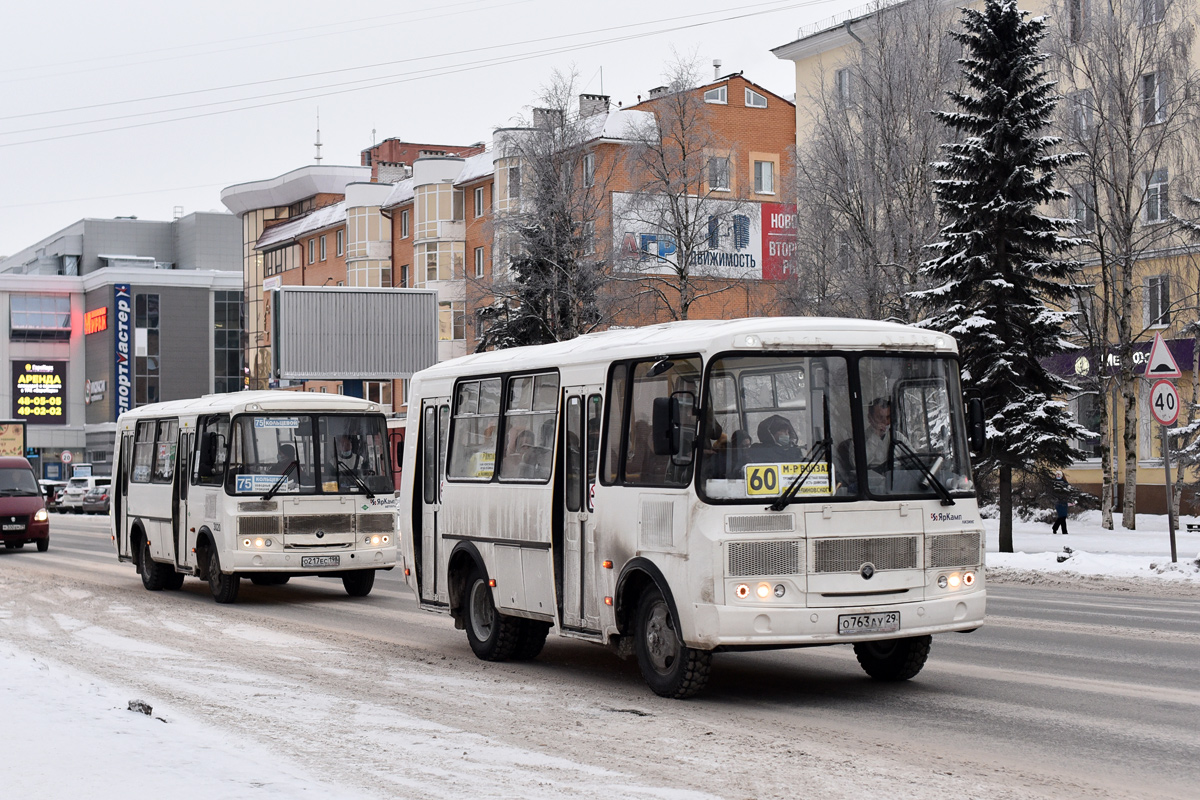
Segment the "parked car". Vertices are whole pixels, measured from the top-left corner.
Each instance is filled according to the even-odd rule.
[[[112,478],[102,477],[88,476],[90,477],[74,477],[70,479],[58,503],[63,512],[80,513],[82,509],[83,497],[89,491],[99,486],[109,486]]]
[[[47,551],[49,543],[49,519],[36,476],[29,462],[21,457],[0,457],[0,539],[7,549],[20,549],[27,543],[35,543],[40,552]]]
[[[38,482],[42,490],[46,507],[50,511],[55,510],[55,504],[61,492],[66,486],[67,481],[43,479]]]
[[[110,485],[104,485],[95,487],[87,492],[82,499],[82,512],[90,514],[108,514],[110,509]]]

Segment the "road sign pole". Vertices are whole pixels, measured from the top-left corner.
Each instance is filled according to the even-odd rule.
[[[1171,555],[1171,560],[1174,564],[1177,560],[1176,533],[1173,498],[1173,490],[1171,478],[1171,467],[1167,425],[1161,425],[1163,458],[1165,473],[1165,488]]]

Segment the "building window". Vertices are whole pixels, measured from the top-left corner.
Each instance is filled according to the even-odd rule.
[[[838,108],[844,109],[849,107],[851,100],[851,72],[849,68],[845,68],[835,71],[835,103]]]
[[[767,98],[763,95],[751,89],[745,88],[745,106],[753,108],[767,108]]]
[[[1069,132],[1076,141],[1085,141],[1090,135],[1093,127],[1094,113],[1094,105],[1093,96],[1090,90],[1071,93],[1067,96],[1068,124]]]
[[[754,192],[761,194],[774,194],[774,163],[770,161],[754,161]]]
[[[715,104],[727,104],[727,84],[708,90],[704,94],[704,102]]]
[[[718,218],[710,215],[707,222],[708,232],[707,241],[707,245],[710,250],[718,250],[720,246],[720,222]]]
[[[1075,221],[1076,230],[1080,232],[1089,232],[1094,230],[1096,225],[1095,194],[1094,188],[1090,183],[1072,187],[1071,194],[1071,204],[1070,215]]]
[[[1170,281],[1167,275],[1147,277],[1145,288],[1145,317],[1144,322],[1147,327],[1167,327],[1170,323]]]
[[[474,216],[478,218],[483,216],[485,208],[484,203],[484,187],[477,187],[474,191]]]
[[[420,288],[426,283],[434,281],[447,281],[463,277],[465,246],[463,242],[430,242],[417,245],[415,249],[416,268],[412,277],[416,282],[412,288]]]
[[[1140,0],[1139,17],[1139,24],[1143,27],[1161,23],[1165,17],[1166,0]]]
[[[322,235],[320,238],[320,260],[323,262],[327,260],[327,245],[326,236]]]
[[[410,280],[409,273],[410,269],[408,264],[399,266],[400,274],[400,281],[399,286],[402,288],[410,288]]]
[[[594,185],[595,179],[595,155],[592,153],[586,153],[583,158],[583,181],[585,187],[590,187]]]
[[[237,391],[241,389],[242,377],[242,294],[238,291],[215,291],[214,296],[214,391],[218,393]]]
[[[1071,401],[1072,410],[1074,414],[1076,422],[1092,433],[1091,437],[1075,440],[1075,446],[1083,451],[1085,460],[1092,460],[1101,458],[1100,438],[1098,434],[1101,411],[1097,394],[1092,391],[1078,396]]]
[[[15,293],[10,295],[10,339],[20,341],[69,341],[71,332],[70,298],[66,295],[44,295]]]
[[[1086,28],[1089,9],[1090,0],[1066,0],[1068,28],[1068,34],[1071,42],[1077,42],[1082,39]]]
[[[159,338],[160,298],[158,294],[140,294],[135,297],[134,344],[135,407],[160,401],[160,345]]]
[[[464,192],[461,190],[452,190],[452,221],[465,221],[464,202]]]
[[[336,233],[335,243],[336,241],[336,255],[340,257],[344,255],[345,234],[344,230],[338,230]]]
[[[710,190],[728,191],[730,187],[729,160],[727,157],[711,157],[708,162],[708,181]]]
[[[1141,95],[1143,114],[1143,124],[1148,126],[1165,122],[1167,114],[1166,107],[1166,86],[1162,76],[1158,71],[1142,75],[1141,84]]]
[[[519,164],[512,164],[507,169],[507,180],[508,196],[510,200],[516,200],[520,198],[521,194],[521,169]]]
[[[316,251],[315,244],[315,239],[309,239],[307,247],[308,251],[307,257],[309,265],[315,263],[315,255]]]
[[[402,210],[400,216],[400,238],[407,238],[409,235],[409,210]]]
[[[1144,208],[1144,217],[1146,224],[1165,222],[1168,217],[1168,168],[1161,168],[1145,174],[1146,188]]]
[[[441,301],[439,305],[439,340],[445,341],[465,339],[465,315],[464,304],[459,301]]]
[[[584,254],[589,255],[594,254],[596,250],[595,243],[595,222],[591,220],[582,223],[582,250]]]
[[[386,407],[389,412],[392,408],[392,382],[389,380],[385,381],[363,381],[363,396],[366,400],[377,403]]]
[[[485,261],[484,247],[478,247],[474,249],[474,256],[475,278],[484,278]]]

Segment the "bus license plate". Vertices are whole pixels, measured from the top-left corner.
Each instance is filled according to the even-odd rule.
[[[900,631],[900,612],[885,612],[883,613],[838,615],[838,633],[843,635],[852,634],[877,633],[888,633]]]
[[[301,556],[301,568],[318,567],[335,567],[340,566],[340,555],[327,555],[325,556]]]

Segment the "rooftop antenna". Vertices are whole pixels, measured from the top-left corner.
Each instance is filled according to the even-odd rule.
[[[600,69],[600,94],[602,95],[604,94],[603,79],[603,67],[601,64]]]
[[[317,112],[317,122],[315,146],[316,150],[315,160],[317,165],[320,165],[322,159],[321,154],[321,147],[322,147],[320,135],[319,106]]]

